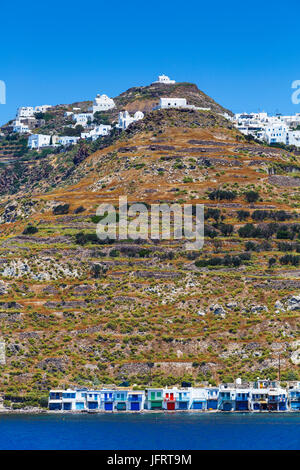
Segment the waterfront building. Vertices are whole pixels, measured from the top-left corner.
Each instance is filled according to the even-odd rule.
[[[218,408],[219,410],[224,411],[235,411],[236,401],[236,390],[234,384],[224,384],[219,387]]]
[[[237,388],[236,392],[235,401],[235,410],[238,411],[249,411],[250,407],[250,389],[248,388]]]
[[[178,391],[177,387],[173,387],[175,388],[165,388],[163,391],[163,399],[164,403],[163,404],[163,408],[169,411],[175,411],[176,407],[176,400]]]
[[[176,398],[177,409],[181,410],[185,410],[190,409],[191,404],[192,392],[192,388],[190,387],[188,388],[183,388],[178,390]]]
[[[129,390],[127,396],[128,410],[131,411],[140,411],[144,409],[145,397],[145,392],[143,391],[137,391]]]
[[[281,387],[277,381],[259,380],[250,385],[242,382],[239,378],[232,384],[222,384],[218,387],[189,387],[184,385],[180,388],[175,387],[155,388],[149,388],[145,390],[133,390],[128,387],[122,387],[105,388],[98,390],[79,389],[55,390],[49,390],[49,409],[55,411],[112,411],[122,411],[165,410],[169,411],[186,410],[218,411],[271,411],[275,412],[300,410],[300,382],[294,382],[287,390]]]
[[[86,391],[82,392],[82,398],[85,398],[86,402],[86,406],[82,409],[93,410],[100,410],[101,408],[101,391]]]
[[[62,393],[63,395],[64,390],[50,390],[49,395],[48,406],[49,410],[53,410],[57,411],[58,410],[62,410]]]
[[[150,388],[146,390],[146,405],[148,410],[162,410],[163,408],[163,389],[161,388]]]
[[[114,393],[115,391],[111,389],[105,389],[100,392],[101,408],[102,410],[107,411],[113,411],[114,399]]]
[[[127,411],[128,407],[127,405],[128,403],[127,399],[128,391],[129,390],[119,390],[119,389],[114,392],[113,400],[114,398],[114,409],[117,411]]]
[[[207,389],[206,387],[207,405],[207,410],[216,410],[218,407],[219,387],[208,387]]]
[[[291,387],[288,392],[289,407],[291,411],[300,411],[300,382],[297,382],[295,385],[291,386]]]
[[[268,392],[268,410],[271,411],[285,411],[287,410],[288,402],[287,391],[281,388],[270,388]]]
[[[190,408],[196,410],[206,410],[207,408],[207,396],[206,389],[204,388],[192,388],[191,391],[191,401]]]

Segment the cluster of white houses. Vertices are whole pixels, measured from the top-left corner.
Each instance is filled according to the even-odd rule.
[[[98,120],[95,120],[95,114],[109,111],[114,109],[116,105],[113,99],[104,94],[97,94],[91,107],[88,112],[80,112],[81,108],[73,108],[73,111],[65,111],[65,117],[72,117],[74,124],[68,127],[75,128],[80,124],[84,129],[80,136],[63,136],[39,134],[35,134],[31,131],[37,126],[37,122],[38,113],[44,113],[52,106],[48,105],[34,107],[23,107],[18,109],[17,116],[13,124],[13,131],[23,134],[31,134],[28,138],[28,147],[32,149],[38,149],[48,147],[66,146],[74,144],[80,139],[94,140],[107,135],[112,131],[112,125],[97,124]],[[153,108],[153,110],[173,108],[186,109],[208,110],[211,108],[201,108],[188,104],[186,98],[164,97],[159,100],[158,105]],[[124,130],[133,123],[144,118],[143,112],[139,111],[132,115],[126,110],[118,114],[118,122],[114,125],[117,129]],[[176,83],[175,80],[171,80],[167,75],[160,75],[153,85],[171,85]]]
[[[134,411],[159,410],[174,411],[183,410],[222,411],[248,411],[252,412],[267,411],[300,411],[300,382],[290,382],[287,388],[281,387],[278,381],[258,380],[251,384],[245,384],[238,378],[234,384],[227,384],[197,388],[191,387],[189,383],[183,383],[181,388],[174,387],[158,388],[148,388],[144,390],[137,390],[126,387],[103,388],[99,390],[78,389],[56,390],[49,390],[49,409],[55,411],[88,411],[92,412],[103,411]]]
[[[251,135],[256,138],[269,144],[279,144],[292,145],[300,148],[300,113],[296,113],[295,115],[287,116],[279,115],[271,116],[264,112],[259,113],[240,113],[235,115],[232,120],[236,128],[245,135]]]

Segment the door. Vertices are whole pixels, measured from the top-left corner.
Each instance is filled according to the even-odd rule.
[[[179,402],[179,409],[182,410],[186,410],[188,407],[188,403],[186,402]]]
[[[76,410],[83,410],[84,408],[84,402],[77,402],[76,405]]]
[[[175,403],[170,402],[168,403],[167,404],[167,410],[174,411],[175,409]]]
[[[88,402],[88,407],[90,410],[95,409],[99,408],[98,407],[98,402]]]
[[[72,407],[72,403],[70,402],[65,402],[67,403],[63,403],[63,410],[69,410],[67,411],[71,410]]]
[[[203,409],[203,403],[201,402],[194,402],[193,405],[193,409]]]
[[[232,409],[232,404],[229,402],[227,402],[223,404],[223,411],[231,411]]]
[[[113,403],[110,402],[106,402],[105,405],[105,410],[108,411],[112,411],[113,409]]]
[[[134,411],[138,411],[140,410],[140,406],[139,402],[132,402],[131,405],[131,410]]]
[[[119,402],[116,407],[118,411],[126,411],[126,403],[124,402]]]

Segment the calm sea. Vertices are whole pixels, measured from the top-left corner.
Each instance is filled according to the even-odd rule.
[[[109,414],[89,415],[85,414],[71,415],[66,414],[56,415],[0,415],[0,449],[65,449],[72,450],[77,449],[138,450],[145,449],[156,450],[231,449],[300,449],[300,414],[209,414],[193,413],[168,414],[160,413],[158,414]]]

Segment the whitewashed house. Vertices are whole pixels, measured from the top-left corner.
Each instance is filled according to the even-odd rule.
[[[279,123],[277,124],[273,124],[269,126],[266,127],[265,130],[263,137],[265,141],[269,144],[279,143],[286,144],[287,140],[288,126],[283,123]]]
[[[163,74],[159,76],[158,75],[158,80],[152,83],[156,84],[158,83],[161,84],[174,84],[176,83],[175,80],[172,80],[167,76]]]
[[[51,135],[35,134],[31,135],[30,135],[28,139],[28,147],[32,149],[38,149],[43,147],[47,147],[51,145]]]
[[[34,115],[35,111],[33,107],[32,107],[26,106],[28,107],[19,107],[17,111],[17,117],[22,118],[34,117]]]
[[[111,125],[107,125],[100,124],[100,125],[95,127],[88,132],[81,133],[81,138],[84,139],[88,139],[95,140],[99,137],[108,135],[110,132],[112,127]]]
[[[129,112],[127,111],[123,112],[120,112],[119,114],[117,127],[124,130],[132,123],[142,119],[144,118],[144,114],[140,111],[138,111],[133,115],[135,116],[130,116]]]
[[[34,108],[34,112],[37,113],[39,112],[44,113],[50,108],[53,106],[51,105],[39,105],[41,106],[37,106]]]
[[[29,133],[31,132],[28,124],[24,124],[22,121],[22,120],[17,119],[14,121],[13,128],[13,132],[20,133],[20,134]]]
[[[86,127],[90,121],[91,122],[93,119],[93,113],[81,113],[77,114],[73,114],[72,118],[76,123],[77,125],[81,125],[84,127]]]
[[[92,109],[92,113],[94,114],[97,112],[107,111],[114,108],[115,104],[113,99],[104,94],[102,95],[98,94],[95,98],[94,103]]]
[[[71,136],[60,136],[55,139],[55,144],[58,145],[62,145],[64,146],[76,144],[80,138],[81,137]]]
[[[208,111],[212,108],[200,107],[196,107],[195,105],[191,105],[187,104],[187,100],[184,98],[164,97],[166,98],[160,98],[159,104],[157,106],[153,107],[153,110],[166,109],[172,108],[187,109],[206,111]]]
[[[187,100],[184,98],[160,98],[159,105],[153,108],[154,110],[158,109],[177,108],[186,108],[187,106]]]
[[[298,147],[300,147],[300,132],[299,130],[297,131],[289,131],[287,134],[287,139],[286,144],[288,145],[292,145]]]

